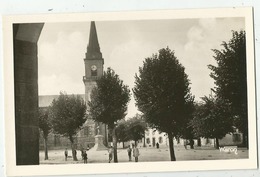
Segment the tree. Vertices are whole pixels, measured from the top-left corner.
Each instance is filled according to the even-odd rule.
[[[147,130],[145,121],[140,117],[141,116],[137,114],[137,115],[127,121],[127,125],[128,125],[127,129],[127,133],[129,137],[129,140],[131,140],[135,141],[135,145],[137,145],[137,141],[143,138],[144,138],[145,134],[146,129]]]
[[[220,98],[225,104],[229,105],[228,109],[230,109],[234,120],[234,124],[243,134],[243,145],[248,146],[247,142],[248,132],[248,122],[247,97],[247,83],[246,60],[246,42],[245,31],[233,31],[232,38],[229,42],[223,42],[222,45],[225,48],[221,50],[213,50],[215,59],[217,63],[217,66],[209,65],[209,69],[212,71],[210,75],[215,81],[216,86],[214,90],[218,98]]]
[[[48,135],[51,131],[51,125],[49,117],[49,112],[48,108],[39,108],[39,127],[42,131],[43,136],[44,140],[45,159],[43,160],[48,160],[48,147],[47,143],[48,139]]]
[[[50,107],[51,117],[51,121],[53,128],[54,131],[59,134],[69,138],[71,144],[73,159],[75,162],[77,159],[75,149],[74,141],[74,137],[78,132],[79,131],[86,120],[86,105],[83,99],[78,95],[68,95],[64,92],[60,92],[58,99],[54,99]]]
[[[185,121],[189,119],[189,114],[191,103],[193,103],[194,98],[191,94],[190,91],[188,75],[185,73],[185,69],[179,62],[172,51],[167,47],[159,50],[159,54],[152,55],[152,56],[145,59],[143,66],[139,68],[139,77],[136,73],[135,80],[135,86],[133,90],[136,102],[138,109],[142,112],[145,119],[148,124],[152,127],[162,132],[166,132],[168,134],[170,153],[171,160],[174,161],[176,160],[174,152],[173,139],[175,137],[179,137],[183,133],[183,129],[187,126],[187,121]]]
[[[125,117],[127,109],[128,102],[130,101],[130,91],[128,86],[124,85],[122,80],[120,80],[118,75],[109,67],[102,77],[96,81],[97,85],[92,91],[91,96],[91,100],[88,104],[89,108],[89,117],[97,122],[101,122],[107,125],[110,132],[112,132],[112,136],[114,149],[114,162],[118,162],[117,155],[117,145],[116,128],[117,122]]]
[[[219,139],[223,138],[226,134],[231,132],[233,131],[232,122],[232,117],[229,110],[228,112],[226,108],[227,107],[229,107],[222,102],[222,100],[213,98],[214,97],[206,97],[206,96],[202,98],[203,102],[199,104],[196,105],[196,110],[194,114],[194,116],[190,124],[193,128],[194,134],[198,137],[211,138],[215,138],[216,142],[215,146],[218,150],[219,146]]]
[[[119,121],[116,128],[116,133],[118,142],[122,142],[123,144],[123,149],[124,147],[124,142],[129,141],[129,138],[127,128],[128,130],[127,126],[127,122],[123,119]]]

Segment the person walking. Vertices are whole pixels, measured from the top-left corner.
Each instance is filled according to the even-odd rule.
[[[129,160],[130,162],[131,160],[131,158],[132,150],[130,146],[130,144],[127,149]]]
[[[138,156],[140,155],[139,150],[137,147],[137,146],[136,144],[133,150],[133,155],[135,158],[135,162],[138,162]]]
[[[64,153],[65,157],[65,161],[67,161],[68,153],[67,148],[66,148]]]
[[[157,141],[156,146],[156,148],[159,149],[159,143]]]
[[[77,160],[77,151],[78,150],[74,149],[74,153]]]
[[[109,156],[109,163],[112,161],[113,157],[113,147],[111,145],[108,150]]]
[[[87,155],[87,154],[85,150],[84,149],[83,156],[84,164],[88,163],[87,162],[87,158],[88,160]]]

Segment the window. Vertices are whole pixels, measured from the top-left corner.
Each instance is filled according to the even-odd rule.
[[[159,137],[159,142],[160,144],[164,142],[163,141],[162,137]]]
[[[97,76],[97,70],[91,70],[91,76]]]
[[[146,143],[149,144],[150,144],[150,138],[146,138]]]

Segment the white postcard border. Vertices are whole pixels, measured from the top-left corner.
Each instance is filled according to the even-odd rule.
[[[120,173],[149,172],[186,171],[209,170],[253,169],[257,169],[257,150],[256,113],[255,76],[254,41],[252,12],[252,8],[232,8],[210,9],[177,10],[121,12],[93,13],[52,14],[32,15],[20,15],[4,16],[3,20],[4,60],[4,91],[5,119],[6,171],[8,176],[27,175],[25,176],[36,175],[93,174]],[[248,96],[248,113],[249,135],[249,159],[227,160],[216,160],[194,161],[159,162],[118,163],[104,164],[92,164],[50,165],[16,166],[15,143],[15,131],[14,108],[14,92],[13,51],[12,44],[13,42],[12,23],[33,23],[56,22],[80,22],[85,21],[136,20],[161,19],[174,19],[203,18],[214,18],[216,17],[245,17],[246,27],[247,64]]]

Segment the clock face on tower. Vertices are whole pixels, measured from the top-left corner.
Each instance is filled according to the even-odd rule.
[[[91,76],[97,76],[97,66],[96,65],[92,65],[91,68]]]
[[[92,71],[98,70],[97,69],[96,65],[92,65],[91,68]]]

